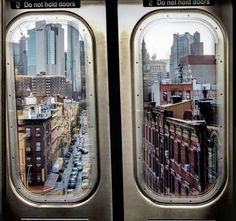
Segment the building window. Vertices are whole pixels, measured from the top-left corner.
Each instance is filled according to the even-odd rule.
[[[163,101],[167,101],[167,92],[165,92],[167,91],[163,92]]]
[[[37,183],[41,183],[42,179],[41,173],[36,173],[36,181]]]
[[[35,135],[36,137],[40,137],[41,135],[40,128],[36,128],[35,131]]]
[[[36,157],[36,163],[41,163],[41,157]]]
[[[164,154],[163,147],[160,147],[159,150],[159,161],[162,165],[163,164]]]
[[[155,129],[152,129],[152,143],[154,147],[156,142],[155,137]]]
[[[213,183],[218,174],[218,163],[217,154],[219,146],[218,136],[216,135],[215,135],[211,138],[210,143],[208,150],[208,178],[210,183]]]
[[[36,145],[35,150],[38,151],[36,152],[41,151],[41,142],[36,142]]]
[[[26,151],[27,153],[31,152],[31,147],[29,143],[27,143],[25,147],[26,147]]]
[[[156,174],[159,178],[160,174],[159,163],[160,162],[156,161]]]
[[[173,193],[175,192],[175,176],[172,172],[170,178],[171,185],[170,186],[170,192]]]
[[[155,191],[151,188],[145,188],[152,201],[163,202],[173,200],[173,202],[189,202],[188,198],[191,197],[192,202],[200,202],[204,198],[209,199],[214,195],[210,191],[216,189],[214,185],[219,187],[223,177],[216,181],[220,173],[224,177],[225,163],[225,149],[222,143],[227,139],[225,135],[225,115],[227,114],[224,110],[228,108],[224,99],[227,82],[224,68],[225,61],[224,46],[225,38],[221,28],[207,15],[195,12],[186,13],[174,12],[161,12],[155,13],[154,11],[141,19],[133,32],[132,57],[132,61],[138,61],[132,64],[131,74],[133,78],[132,87],[134,114],[133,128],[143,124],[155,126],[156,132],[155,137],[160,137],[160,142],[154,138],[155,152],[155,165],[159,165],[160,170],[150,168],[150,173],[156,173],[157,177],[163,178],[164,189],[160,188],[161,179],[156,180],[159,191]],[[138,158],[141,154],[143,141],[141,130],[135,129],[135,139],[134,146]],[[140,186],[146,186],[142,174],[145,163],[141,164],[140,160],[136,160],[137,172],[136,176]],[[220,131],[220,138],[213,140],[209,134],[213,131]],[[152,66],[162,70],[156,77],[150,68]],[[160,96],[154,96],[152,102],[145,99],[150,92]],[[169,182],[166,170],[170,171],[175,175],[169,175]],[[149,149],[153,147],[146,142],[145,147]],[[185,189],[187,181],[191,184]],[[197,192],[193,192],[193,188],[197,188]],[[185,118],[184,113],[190,115]],[[158,53],[154,54],[154,48]],[[169,184],[170,194],[167,188]],[[172,195],[177,196],[176,200]],[[157,41],[158,38],[163,40]]]
[[[198,177],[199,173],[199,162],[198,155],[198,151],[194,151],[194,171],[195,175],[197,175]]]
[[[182,189],[181,182],[182,181],[178,180],[178,194],[181,195]]]
[[[163,179],[162,178],[158,179],[160,180],[160,190],[162,194],[164,190]]]
[[[14,20],[9,26],[6,38],[6,59],[9,63],[7,67],[7,74],[8,94],[15,92],[14,97],[8,104],[8,110],[16,110],[9,112],[9,136],[9,150],[10,160],[13,155],[15,160],[11,160],[11,168],[15,168],[11,177],[19,195],[35,203],[55,203],[62,202],[66,197],[66,202],[80,202],[90,196],[91,191],[95,190],[99,174],[97,163],[98,156],[97,141],[101,134],[97,132],[97,110],[96,99],[101,99],[97,94],[95,83],[97,66],[103,65],[94,61],[97,54],[93,52],[97,42],[93,37],[92,28],[78,16],[71,16],[67,13],[56,14],[51,12],[44,15],[26,14]],[[83,142],[91,144],[84,148],[84,153],[90,156],[86,165],[91,169],[87,187],[81,191],[76,190],[82,186],[77,186],[73,194],[67,194],[69,175],[62,178],[65,185],[56,195],[53,190],[56,184],[54,169],[64,167],[63,157],[67,154],[71,159],[75,157],[75,151],[71,153],[65,148],[75,136],[77,145]],[[32,192],[35,184],[45,184],[53,185],[45,191],[41,189],[36,193]],[[24,174],[28,179],[31,171],[33,179],[29,189],[24,179]],[[26,194],[20,184],[28,190]],[[108,115],[104,114],[105,120]],[[106,94],[106,90],[102,93]]]
[[[170,136],[166,135],[164,137],[164,145],[166,150],[169,150],[169,137]]]
[[[149,126],[148,135],[149,139],[148,139],[150,143],[151,141],[151,128]]]
[[[29,128],[25,128],[25,133],[27,138],[30,138],[31,136],[31,129]]]
[[[186,99],[189,100],[191,99],[191,93],[192,92],[188,91],[186,93]]]
[[[164,171],[166,171],[164,173],[164,177],[165,185],[168,189],[169,185],[170,187],[169,182],[169,172],[166,168]]]
[[[172,155],[170,155],[173,160],[174,158],[174,140],[175,139],[171,138],[171,153],[170,154]]]
[[[189,164],[189,147],[187,146],[185,146],[185,164]]]
[[[177,158],[178,156],[177,160],[178,164],[181,164],[181,146],[180,142],[177,142],[178,154]]]
[[[189,187],[185,187],[186,195],[187,196],[189,196]]]

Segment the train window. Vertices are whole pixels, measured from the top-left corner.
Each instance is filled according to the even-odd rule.
[[[132,43],[133,51],[133,75],[134,88],[133,92],[135,119],[135,135],[136,173],[139,186],[146,195],[158,202],[173,203],[201,203],[214,197],[224,185],[227,171],[225,167],[227,146],[226,135],[227,124],[226,120],[227,108],[225,93],[227,82],[226,63],[225,59],[226,53],[224,46],[226,38],[222,28],[214,18],[202,12],[188,12],[160,11],[156,13],[152,13],[140,22],[133,33]],[[152,164],[149,159],[153,159]]]
[[[47,14],[35,15],[29,14],[19,18],[11,24],[7,31],[6,64],[8,102],[9,142],[10,176],[15,190],[21,195],[37,203],[44,202],[79,202],[92,193],[98,181],[97,143],[95,97],[95,71],[93,53],[94,43],[91,31],[88,26],[82,19],[68,15],[58,14]]]

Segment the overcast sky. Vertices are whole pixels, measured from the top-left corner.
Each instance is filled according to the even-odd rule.
[[[19,25],[17,27],[14,31],[12,35],[11,40],[13,42],[19,42],[20,38],[23,36],[28,37],[27,31],[31,29],[35,28],[36,22],[35,18],[34,20],[30,20]],[[70,21],[63,19],[59,20],[51,19],[52,20],[44,19],[38,19],[38,21],[46,20],[46,23],[49,24],[53,24],[57,23],[62,24],[62,28],[64,29],[64,46],[65,52],[67,49],[67,32],[68,22]],[[79,30],[80,36],[81,40],[82,39],[81,32],[82,34],[81,30]],[[80,26],[77,25],[78,29],[80,29]]]
[[[200,34],[200,38],[201,42],[204,42],[204,54],[207,55],[211,55],[215,54],[215,41],[216,41],[213,33],[210,29],[202,24],[198,23],[194,23],[172,22],[168,23],[164,22],[166,23],[155,23],[150,26],[146,32],[144,36],[144,37],[146,44],[147,49],[151,57],[154,53],[156,53],[157,59],[169,59],[171,50],[171,47],[173,43],[173,35],[174,33],[178,33],[181,35],[185,33],[185,32],[189,32],[192,36],[197,30]]]

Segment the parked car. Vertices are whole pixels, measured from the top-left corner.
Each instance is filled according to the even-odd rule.
[[[70,159],[71,155],[70,151],[69,153],[68,151],[65,156],[65,159]]]
[[[78,171],[82,171],[83,169],[83,168],[82,164],[80,164],[76,167],[78,167]]]
[[[82,165],[80,160],[78,160],[74,161],[74,165],[73,163],[74,167],[80,167],[80,165]]]
[[[70,145],[74,145],[76,141],[73,139],[70,144]]]
[[[75,189],[76,187],[76,182],[69,182],[68,185],[68,189]]]
[[[77,177],[72,177],[74,176],[70,177],[68,184],[73,183],[75,183],[75,185],[77,181]]]
[[[88,179],[83,179],[81,184],[81,188],[84,189],[86,189],[88,187],[89,181]]]
[[[70,180],[75,181],[76,182],[78,177],[78,173],[77,172],[75,173],[71,173],[70,176]]]
[[[82,181],[84,179],[88,179],[89,177],[89,172],[87,171],[83,171],[82,174]]]
[[[68,188],[67,193],[69,194],[73,192],[74,191],[74,187],[72,190],[72,188]]]
[[[69,147],[68,150],[68,152],[72,153],[73,152],[73,148],[71,147]]]
[[[82,148],[81,151],[83,154],[88,154],[88,149],[84,148]]]
[[[78,167],[74,167],[73,169],[72,167],[72,172],[74,172],[78,173],[78,169],[79,171]]]

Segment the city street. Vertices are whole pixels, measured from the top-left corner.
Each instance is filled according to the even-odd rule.
[[[64,149],[64,171],[60,173],[58,180],[56,183],[55,188],[48,194],[56,194],[61,195],[73,193],[78,195],[79,194],[88,187],[89,182],[91,165],[90,160],[89,141],[87,129],[87,119],[86,115],[81,117],[82,125],[81,129],[77,131],[79,132],[73,135],[71,145],[67,145]],[[83,181],[82,173],[84,177],[84,184]]]

